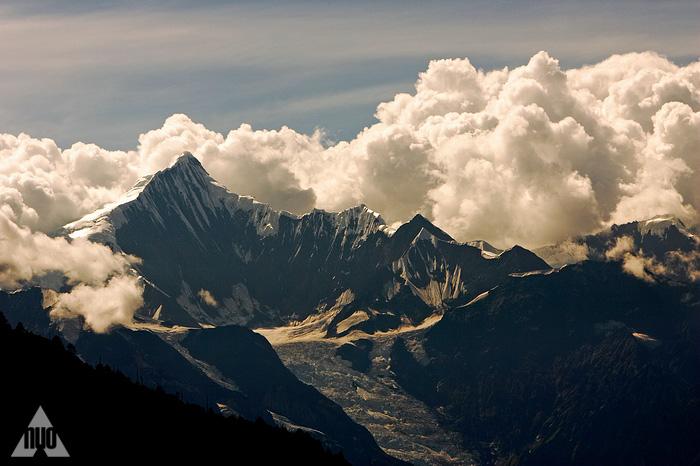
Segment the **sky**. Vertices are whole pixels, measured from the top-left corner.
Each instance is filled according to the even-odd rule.
[[[219,1],[189,2],[31,1],[1,3],[0,28],[3,32],[0,53],[6,64],[0,74],[0,131],[54,139],[61,149],[80,141],[115,150],[136,149],[139,134],[161,126],[166,117],[180,112],[222,134],[247,122],[257,129],[278,129],[284,125],[306,135],[321,127],[330,141],[349,140],[374,121],[376,106],[400,92],[411,92],[418,75],[432,59],[468,57],[475,67],[489,70],[520,66],[541,49],[546,51],[566,68],[595,63],[615,53],[653,50],[680,65],[696,60],[700,52],[700,3],[693,1],[628,1],[340,2],[227,2]]]
[[[517,244],[533,249],[622,223],[670,214],[696,229],[700,223],[700,2],[668,1],[313,2],[73,2],[28,1],[0,3],[0,56],[4,61],[0,74],[0,290],[35,285],[72,288],[56,295],[56,315],[80,315],[97,331],[107,331],[114,323],[127,323],[142,303],[143,285],[132,269],[139,260],[83,239],[70,241],[53,235],[60,227],[119,199],[139,178],[167,167],[184,151],[191,152],[214,178],[232,191],[301,215],[315,208],[336,211],[364,203],[393,227],[421,213],[459,241],[485,240],[502,249]],[[93,302],[110,302],[109,308],[95,309]]]

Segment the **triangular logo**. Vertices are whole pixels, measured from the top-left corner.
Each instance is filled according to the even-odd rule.
[[[42,407],[40,406],[28,426],[11,457],[34,457],[40,449],[47,457],[69,457],[68,452],[58,436]]]

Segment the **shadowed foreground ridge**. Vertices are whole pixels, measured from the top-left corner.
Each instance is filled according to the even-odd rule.
[[[320,442],[302,431],[290,432],[283,428],[270,426],[260,419],[255,423],[234,416],[226,418],[196,405],[182,402],[177,394],[167,394],[160,386],[155,390],[133,382],[121,373],[101,364],[91,367],[65,348],[57,336],[50,340],[28,332],[20,324],[14,330],[0,312],[0,352],[2,356],[3,391],[2,406],[4,432],[1,456],[9,458],[39,406],[43,408],[71,458],[156,459],[219,459],[223,456],[238,464],[312,464],[347,465],[342,453],[334,454],[324,449]]]
[[[187,337],[175,346],[165,341],[154,332],[120,327],[105,335],[83,330],[72,342],[79,357],[90,365],[107,364],[151,387],[162,386],[169,392],[178,392],[181,399],[227,413],[234,413],[250,421],[260,418],[268,423],[279,423],[292,431],[301,428],[333,452],[343,451],[346,459],[353,464],[391,465],[405,464],[386,454],[376,443],[367,429],[353,422],[338,405],[325,397],[312,387],[299,381],[282,363],[272,347],[263,337],[244,327],[233,325],[207,329],[190,329]],[[16,326],[21,322],[26,329],[50,339],[60,332],[60,324],[50,323],[48,315],[42,304],[42,290],[33,288],[21,292],[7,293],[0,291],[0,309],[11,324]],[[201,367],[182,356],[188,350],[216,366],[216,373],[222,375],[210,378]],[[137,420],[142,416],[148,417],[149,410],[134,410],[132,419]],[[42,379],[50,386],[61,379],[55,372],[56,379]],[[96,406],[105,406],[105,400],[94,400]],[[12,354],[6,353],[3,357],[12,358]],[[145,437],[152,438],[152,434],[144,433]],[[192,443],[184,436],[185,444]]]

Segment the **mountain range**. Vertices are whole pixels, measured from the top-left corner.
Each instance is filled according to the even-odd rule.
[[[363,205],[335,213],[316,210],[302,216],[276,210],[251,198],[234,194],[212,179],[194,156],[185,153],[171,167],[140,180],[121,200],[69,224],[54,234],[68,238],[83,237],[142,259],[132,267],[144,286],[144,306],[134,315],[134,323],[100,335],[82,327],[81,322],[49,319],[52,291],[37,289],[0,293],[0,309],[11,323],[43,335],[60,334],[88,364],[106,363],[147,384],[163,386],[196,403],[248,418],[305,430],[354,464],[493,464],[687,464],[700,461],[700,450],[695,441],[700,428],[700,289],[697,276],[700,239],[679,220],[669,215],[612,227],[606,231],[531,251],[516,245],[503,251],[483,241],[458,242],[421,215],[392,230],[379,215]]]

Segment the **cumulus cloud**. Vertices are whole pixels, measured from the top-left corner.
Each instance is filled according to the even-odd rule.
[[[106,246],[78,238],[70,241],[64,238],[52,238],[41,232],[35,232],[16,223],[13,211],[4,204],[0,209],[0,289],[17,289],[32,285],[37,285],[58,291],[64,284],[72,288],[68,293],[58,293],[56,304],[51,313],[54,318],[83,316],[86,324],[98,332],[107,331],[112,325],[130,323],[135,311],[143,304],[142,296],[143,287],[135,276],[129,273],[131,266],[138,261],[135,257],[114,253]]]
[[[105,283],[101,285],[78,284],[70,292],[58,294],[56,303],[50,313],[53,318],[69,318],[82,315],[86,324],[96,332],[101,333],[107,332],[112,326],[120,324],[125,325],[131,323],[135,311],[143,305],[143,287],[138,281],[137,277],[126,275],[119,275],[111,278]]]
[[[11,209],[18,225],[46,233],[93,210],[125,192],[138,177],[164,168],[185,150],[195,154],[214,178],[238,194],[251,195],[280,209],[303,213],[314,207],[335,211],[363,202],[380,213],[390,223],[405,221],[420,212],[461,241],[484,239],[502,248],[517,243],[531,248],[560,241],[572,235],[592,233],[608,225],[650,217],[657,214],[674,214],[690,225],[697,225],[700,201],[700,61],[681,67],[652,52],[615,55],[597,64],[563,71],[556,59],[541,51],[520,67],[490,71],[477,70],[467,58],[435,60],[419,76],[413,93],[403,93],[377,106],[376,123],[364,129],[353,140],[330,144],[321,131],[306,136],[286,127],[276,130],[255,130],[245,124],[225,135],[211,130],[179,113],[166,119],[162,127],[141,134],[137,151],[108,151],[93,145],[78,143],[62,151],[52,140],[0,134],[0,203]]]
[[[677,251],[670,251],[666,258],[668,265],[667,269],[674,271],[674,275],[677,277],[682,277],[694,282],[700,282],[700,250],[685,252]]]
[[[663,263],[651,257],[644,256],[643,254],[632,252],[626,252],[621,257],[622,269],[626,272],[638,278],[651,283],[656,283],[657,277],[672,278],[677,274],[667,268]]]
[[[320,132],[310,136],[303,135],[285,127],[277,131],[253,131],[249,124],[232,131],[225,137],[207,129],[203,125],[193,123],[186,115],[177,114],[167,119],[162,128],[150,131],[139,138],[142,174],[149,174],[166,167],[185,150],[197,155],[214,178],[237,193],[251,195],[280,209],[304,213],[315,207],[316,197],[312,188],[302,188],[295,172],[308,171],[311,165],[323,151]]]
[[[664,266],[656,261],[652,258],[644,256],[642,252],[638,250],[631,236],[623,236],[616,239],[615,244],[604,253],[607,260],[620,261],[624,271],[641,279],[651,283],[655,282],[653,275],[664,275],[666,271]]]
[[[76,143],[70,149],[60,150],[51,139],[35,139],[25,134],[18,135],[0,134],[0,205],[10,208],[16,223],[38,231],[49,232],[76,218],[96,209],[105,203],[114,200],[138,178],[132,154],[120,151],[108,151],[91,144]]]
[[[202,300],[205,303],[210,306],[215,308],[218,307],[218,303],[211,293],[208,290],[200,289],[198,293],[198,295]]]
[[[378,122],[362,131],[355,139],[324,147],[323,134],[301,135],[290,129],[254,131],[246,124],[224,136],[177,114],[168,118],[162,128],[141,135],[138,155],[142,172],[151,172],[164,166],[185,149],[197,155],[212,175],[235,192],[253,195],[275,207],[302,213],[313,207],[336,210],[365,202],[391,223],[406,220],[416,213],[423,213],[460,240],[485,239],[503,247],[518,243],[531,248],[558,241],[570,236],[594,232],[608,225],[669,213],[692,225],[697,224],[700,205],[700,61],[681,68],[652,52],[612,56],[598,64],[564,71],[551,56],[541,51],[522,67],[485,72],[474,68],[468,59],[436,60],[419,76],[414,94],[397,94],[392,101],[379,104],[376,115]]]
[[[0,208],[0,288],[15,288],[34,283],[52,272],[60,272],[65,278],[68,285],[83,283],[89,285],[97,285],[105,282],[112,276],[123,273],[138,261],[134,256],[115,254],[106,246],[90,242],[79,237],[70,241],[62,237],[52,238],[41,232],[32,232],[26,227],[21,227],[17,225],[7,211]]]
[[[617,238],[614,245],[604,253],[607,260],[617,260],[621,259],[624,255],[636,249],[635,245],[634,240],[631,236],[622,236]]]
[[[675,250],[667,252],[663,257],[655,257],[645,254],[644,250],[638,247],[631,236],[623,236],[616,239],[615,243],[605,252],[605,259],[611,261],[619,261],[624,271],[645,281],[652,283],[656,282],[658,278],[686,282],[700,282],[700,250],[693,250],[687,251]]]

